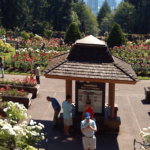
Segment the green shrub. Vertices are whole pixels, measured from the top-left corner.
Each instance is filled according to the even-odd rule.
[[[70,43],[68,42],[74,43],[77,39],[81,39],[82,37],[81,33],[79,29],[79,28],[76,23],[75,24],[74,22],[70,24],[65,35],[65,40],[64,38],[65,42],[66,43]]]
[[[32,38],[34,37],[34,34],[31,32],[29,33],[28,33],[31,39]]]
[[[126,45],[126,42],[125,37],[119,24],[115,23],[112,28],[109,35],[107,42],[107,44],[110,46],[108,47],[119,46],[123,44]]]
[[[29,33],[28,33],[24,31],[22,31],[21,34],[22,39],[25,41],[27,41],[30,37]]]
[[[53,32],[52,30],[45,30],[44,32],[45,38],[49,41],[52,36]]]
[[[0,34],[1,36],[6,34],[6,33],[5,29],[0,27]]]
[[[146,45],[150,45],[150,39],[147,39],[145,42]]]

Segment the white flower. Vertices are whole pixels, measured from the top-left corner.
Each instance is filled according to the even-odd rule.
[[[6,112],[7,110],[7,108],[4,108],[3,111]]]
[[[145,150],[145,149],[142,145],[141,150]]]
[[[32,120],[30,120],[30,125],[32,125],[36,124],[36,122]]]
[[[27,124],[27,121],[23,121],[22,124]]]
[[[41,135],[44,135],[44,133],[41,133]]]
[[[44,127],[44,125],[40,123],[37,124],[42,127],[43,129]]]
[[[147,128],[143,128],[143,131],[147,131],[148,129]]]
[[[148,127],[148,130],[150,130],[150,127]]]
[[[46,137],[42,136],[42,140],[46,139],[44,138]]]
[[[36,52],[39,52],[39,49],[37,49]]]

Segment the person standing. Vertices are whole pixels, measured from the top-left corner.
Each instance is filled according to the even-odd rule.
[[[70,101],[71,97],[72,96],[68,95],[66,96],[66,100],[62,102],[63,113],[64,125],[64,132],[67,137],[69,134],[69,125],[70,127],[73,123],[72,122],[72,108],[70,103],[71,99]]]
[[[60,48],[63,44],[63,40],[64,39],[60,38]]]
[[[57,128],[59,126],[58,123],[58,116],[60,112],[61,108],[61,107],[57,100],[54,98],[47,96],[47,101],[51,102],[52,104],[52,108],[53,106],[54,112],[53,122],[54,126],[53,129]]]
[[[91,120],[90,117],[90,113],[86,112],[88,113],[85,113],[85,118],[82,122],[81,120],[81,131],[83,135],[82,141],[83,141],[84,150],[88,150],[89,146],[90,148],[90,150],[92,150],[96,149],[96,138],[94,134],[95,134],[96,131],[97,133],[97,128],[95,122],[96,121]]]
[[[38,64],[35,64],[36,70],[35,68],[35,73],[37,84],[40,84],[40,68]]]
[[[2,40],[5,45],[6,41],[5,35],[3,35],[3,39]]]
[[[0,69],[2,73],[2,77],[0,78],[4,78],[4,68],[1,56],[0,59]]]

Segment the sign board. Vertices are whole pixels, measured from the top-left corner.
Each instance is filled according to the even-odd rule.
[[[76,107],[77,105],[76,110],[76,112],[81,113],[83,112],[84,107],[86,104],[86,100],[89,99],[91,100],[91,104],[94,108],[94,113],[97,114],[103,114],[104,112],[105,96],[105,83],[92,83],[82,82],[76,81]]]

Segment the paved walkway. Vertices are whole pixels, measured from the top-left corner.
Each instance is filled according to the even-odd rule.
[[[96,133],[97,141],[97,150],[134,150],[133,145],[133,141],[135,137],[138,141],[142,141],[140,136],[138,135],[142,128],[150,126],[150,105],[144,100],[145,98],[144,87],[150,85],[150,81],[141,81],[134,85],[130,85],[116,84],[115,93],[116,91],[115,99],[115,103],[117,103],[119,108],[118,112],[118,116],[120,116],[121,120],[120,133],[117,135],[113,135],[98,133]],[[46,139],[48,140],[47,145],[45,140],[42,144],[41,148],[45,149],[46,146],[48,150],[83,150],[81,134],[80,132],[72,132],[72,138],[65,138],[61,130],[52,130],[53,111],[51,103],[47,102],[46,97],[48,95],[56,98],[59,102],[61,104],[63,100],[65,100],[65,80],[48,79],[42,76],[41,79],[41,83],[40,92],[36,99],[32,99],[32,104],[27,113],[32,116],[32,119],[36,120],[44,124],[45,126],[44,132],[47,133]],[[25,76],[13,75],[5,75],[5,79],[9,79],[10,80],[14,78],[22,78]],[[106,92],[106,102],[108,98],[108,94]],[[106,85],[106,90],[108,93],[108,85]],[[136,144],[138,150],[140,145]],[[74,81],[73,84],[73,91],[75,91],[74,88]],[[75,92],[73,94],[73,102],[75,95],[74,97]]]

